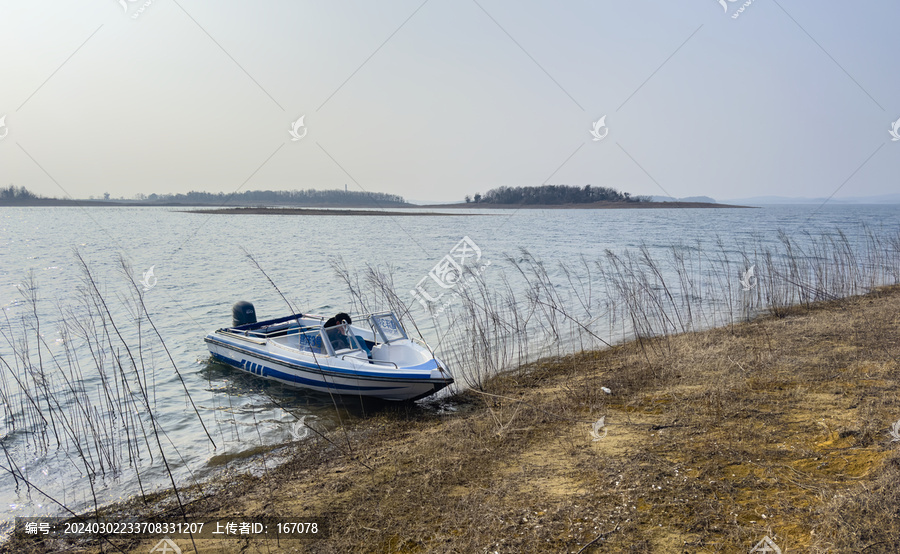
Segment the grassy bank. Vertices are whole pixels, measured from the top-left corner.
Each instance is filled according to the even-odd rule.
[[[900,550],[900,445],[887,432],[900,415],[897,391],[900,348],[900,286],[862,296],[801,307],[726,328],[633,342],[610,349],[545,360],[519,371],[487,380],[482,391],[467,391],[449,400],[452,409],[392,404],[347,424],[345,432],[317,433],[297,444],[292,461],[259,477],[241,477],[200,495],[188,506],[191,517],[212,518],[228,516],[324,517],[330,526],[328,539],[277,544],[258,540],[197,541],[202,552],[747,552],[766,535],[785,552],[895,552]],[[147,552],[157,540],[120,544],[125,552]],[[593,441],[592,423],[604,416],[606,426]],[[11,551],[39,550],[41,545],[18,542]],[[193,551],[189,543],[179,542],[184,552]],[[143,510],[158,515],[159,504]],[[46,552],[62,545],[46,544]]]

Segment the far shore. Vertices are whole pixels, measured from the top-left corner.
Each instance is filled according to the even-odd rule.
[[[692,208],[752,208],[747,206],[694,202],[600,202],[587,204],[486,204],[480,203],[428,205],[416,205],[415,208],[422,208],[442,210],[473,209],[520,210],[551,209],[664,209],[673,208],[677,209]],[[440,216],[485,215],[483,214],[435,212],[374,210],[358,209],[310,208],[257,207],[230,207],[226,208],[207,208],[182,211],[189,213],[217,214],[238,215],[242,214],[257,215],[307,215],[404,216]]]
[[[203,204],[161,203],[138,201],[71,200],[67,199],[45,198],[47,199],[30,199],[26,201],[0,202],[0,207],[155,207],[181,208],[188,213],[292,215],[472,215],[455,213],[415,212],[405,210],[451,210],[470,209],[488,210],[583,209],[630,209],[733,208],[754,208],[749,206],[699,202],[602,202],[579,204],[503,204],[481,203],[415,204],[390,205],[382,209],[372,209],[378,207],[371,204],[359,205],[320,205],[298,206],[227,206]]]
[[[594,203],[572,204],[503,204],[481,203],[465,203],[428,205],[427,208],[444,209],[657,209],[680,208],[755,208],[751,206],[701,202],[596,202]]]

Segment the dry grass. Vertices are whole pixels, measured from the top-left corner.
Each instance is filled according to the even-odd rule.
[[[747,552],[764,536],[772,537],[784,552],[900,552],[900,457],[886,430],[900,417],[900,399],[897,395],[900,343],[900,287],[794,310],[723,329],[666,337],[664,349],[646,339],[610,349],[546,360],[487,381],[482,392],[467,391],[452,399],[455,412],[393,404],[351,425],[349,448],[339,433],[305,442],[291,462],[259,478],[243,477],[213,496],[191,504],[192,516],[209,517],[229,515],[328,518],[329,539],[295,543],[227,542],[200,545],[202,551],[302,551],[326,553],[365,552]],[[609,435],[595,442],[590,438],[591,423],[604,415]],[[148,552],[152,542],[128,545],[135,552]]]

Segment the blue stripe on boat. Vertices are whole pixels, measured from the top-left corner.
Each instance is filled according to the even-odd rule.
[[[310,387],[328,388],[335,389],[353,391],[367,391],[388,390],[396,388],[396,386],[386,387],[366,387],[350,385],[346,385],[308,379],[294,375],[286,373],[250,362],[249,367],[257,366],[262,370],[259,375],[297,383]],[[220,354],[212,353],[213,358],[236,368],[242,369],[241,362]]]

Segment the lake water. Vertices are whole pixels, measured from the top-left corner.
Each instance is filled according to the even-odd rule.
[[[28,348],[33,362],[39,352],[48,374],[67,366],[64,345],[68,345],[87,376],[94,361],[80,338],[60,334],[60,318],[96,321],[100,307],[83,303],[86,285],[74,253],[77,248],[89,265],[100,292],[128,341],[135,325],[126,308],[132,296],[118,259],[125,258],[136,281],[149,285],[142,299],[175,364],[155,338],[138,350],[148,397],[162,434],[159,439],[175,479],[182,484],[202,479],[227,466],[245,461],[262,446],[276,446],[297,438],[296,419],[305,415],[324,429],[336,423],[330,399],[274,385],[209,362],[203,335],[231,323],[231,305],[239,299],[254,302],[259,318],[287,315],[288,307],[266,278],[245,256],[249,251],[286,297],[302,311],[329,315],[348,309],[352,301],[344,282],[337,277],[331,263],[339,258],[355,273],[369,266],[390,268],[396,292],[413,307],[412,313],[430,342],[438,338],[429,317],[410,293],[465,236],[477,248],[486,281],[499,287],[503,276],[516,277],[507,257],[521,259],[525,250],[542,262],[564,297],[567,269],[577,274],[582,260],[601,259],[607,249],[618,252],[646,247],[652,255],[663,255],[676,245],[713,249],[718,239],[737,260],[739,251],[754,244],[777,244],[779,229],[797,239],[842,230],[852,242],[863,239],[866,228],[879,236],[896,236],[900,223],[900,205],[829,205],[821,206],[771,206],[758,209],[537,210],[455,212],[448,216],[301,216],[192,214],[165,208],[0,208],[0,354],[9,366],[0,363],[0,384],[5,392],[0,438],[6,452],[0,458],[0,517],[8,524],[12,517],[59,514],[57,505],[10,475],[11,465],[34,485],[75,511],[93,506],[86,462],[74,453],[71,439],[39,438],[29,426],[27,400],[16,396],[15,374],[25,371],[16,353]],[[160,460],[155,440],[136,435],[129,438],[144,445],[132,450],[124,446],[113,460],[93,460],[95,490],[101,503],[168,486],[170,480]],[[37,288],[40,332],[45,344],[39,350],[30,305],[24,301],[19,287],[32,271]],[[97,378],[89,377],[73,388],[91,396],[104,394]],[[112,356],[101,363],[111,371],[113,386],[120,370]],[[140,403],[133,401],[121,411],[138,419]],[[121,440],[123,431],[112,429],[108,440]],[[145,321],[141,336],[155,337]],[[215,448],[200,425],[201,418],[216,444]],[[111,429],[129,425],[127,420],[109,423]],[[40,406],[40,386],[32,390]]]

